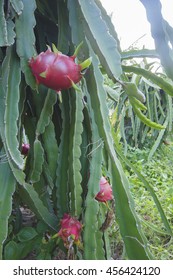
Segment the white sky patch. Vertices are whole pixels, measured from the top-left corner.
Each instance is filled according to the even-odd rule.
[[[150,30],[150,25],[147,20],[145,9],[141,2],[138,0],[100,0],[103,6],[104,6],[108,13],[112,15],[112,21],[115,27],[117,33],[120,40],[122,50],[128,49],[130,45],[136,42],[135,46],[140,48],[145,47],[145,48],[154,49],[154,42],[151,35]],[[163,17],[168,21],[171,26],[173,26],[173,0],[161,0]]]

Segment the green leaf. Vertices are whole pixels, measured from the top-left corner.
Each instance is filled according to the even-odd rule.
[[[134,97],[141,102],[143,102],[144,104],[145,100],[145,96],[137,87],[134,83],[130,82],[124,82],[124,83],[123,87],[126,93],[130,98],[131,96]]]
[[[58,145],[55,133],[55,127],[52,121],[50,121],[49,125],[46,127],[44,133],[42,134],[43,142],[42,144],[44,149],[48,167],[50,173],[53,180],[53,182],[56,178],[57,161],[58,155]]]
[[[21,72],[20,67],[19,60],[13,48],[9,47],[9,48],[7,52],[8,68],[6,68],[6,72],[4,76],[3,75],[3,80],[2,82],[4,87],[4,91],[6,91],[6,104],[4,120],[5,124],[5,135],[7,148],[10,156],[14,163],[21,169],[24,167],[24,161],[22,157],[21,153],[19,150],[19,142],[17,137],[18,135],[18,126],[17,122],[19,117],[19,110],[18,105],[20,97],[19,88],[19,86],[21,78]]]
[[[9,69],[8,70],[10,61],[10,55],[7,55],[4,59],[1,67],[0,68],[0,74],[2,77],[0,80],[0,102],[1,106],[0,115],[0,133],[1,139],[4,144],[4,148],[5,148],[7,154],[7,149],[5,143],[6,143],[5,132],[5,127],[4,118],[6,105],[6,92],[7,80]],[[3,72],[3,76],[2,75]]]
[[[136,58],[143,58],[145,57],[158,58],[159,56],[155,50],[144,49],[140,50],[135,50],[131,49],[133,50],[126,51],[119,53],[121,54],[121,58],[122,60]]]
[[[23,7],[23,2],[20,0],[10,0],[12,6],[16,13],[19,15],[22,13]]]
[[[18,244],[14,241],[9,241],[6,245],[4,251],[4,259],[7,260],[14,260],[18,259]]]
[[[104,209],[108,207],[102,203],[99,203],[98,221],[98,227],[100,229],[96,232],[97,248],[97,260],[102,259],[107,259],[107,260],[111,259],[110,252],[110,247],[109,245],[111,240],[106,233],[107,230],[103,230],[102,227],[103,223],[104,224],[106,217],[106,213],[107,209]],[[106,241],[105,239],[106,236]]]
[[[110,214],[111,217],[113,213],[113,210],[108,210],[108,206],[102,203],[100,203],[99,218],[101,224],[99,226],[100,232],[102,233],[102,237],[105,250],[105,256],[107,260],[110,260],[112,256],[111,251],[111,243],[110,234],[108,228],[104,228],[105,226],[105,222],[108,218]],[[108,226],[107,224],[106,226]]]
[[[53,212],[54,211],[50,212],[43,202],[44,197],[39,197],[39,195],[35,189],[34,188],[32,184],[27,184],[25,181],[25,174],[21,170],[17,169],[13,166],[11,162],[10,161],[10,166],[14,175],[20,186],[18,190],[19,195],[22,199],[28,206],[37,216],[38,218],[43,220],[49,227],[55,230],[57,230],[57,226],[58,222],[56,217]]]
[[[133,105],[140,109],[145,111],[146,109],[147,111],[147,107],[137,99],[133,96],[131,96],[130,95],[129,100],[132,104],[135,104]]]
[[[18,239],[20,242],[24,242],[29,241],[36,237],[38,234],[36,230],[34,228],[30,227],[25,227],[21,229],[17,235]]]
[[[167,35],[172,46],[173,46],[173,27],[165,20],[164,19],[164,24],[166,35]]]
[[[47,226],[43,221],[39,221],[37,224],[37,225],[36,229],[39,234],[44,234],[42,233],[46,232],[47,228]]]
[[[151,26],[151,33],[155,43],[156,50],[160,57],[161,62],[168,76],[169,77],[173,80],[173,56],[172,48],[170,48],[169,43],[169,39],[168,35],[166,31],[166,23],[164,19],[163,18],[161,11],[161,5],[160,1],[150,1],[140,0],[141,2],[144,6],[146,10],[147,18]],[[153,14],[153,10],[154,12],[154,17]]]
[[[14,39],[15,35],[14,28],[15,27],[14,23],[10,17],[9,16],[7,20],[5,17],[4,10],[4,4],[5,6],[4,0],[0,0],[0,27],[1,25],[0,32],[0,45],[1,47],[5,46],[9,46],[13,44],[14,43]]]
[[[8,233],[8,220],[12,210],[12,197],[15,190],[16,182],[14,177],[12,173],[8,163],[0,163],[0,195],[1,193],[0,198],[0,259],[2,259],[2,254],[4,241],[6,240]],[[2,151],[0,155],[4,152],[4,150],[0,150]]]
[[[107,74],[108,74],[112,77],[118,77],[122,74],[121,65],[121,58],[119,53],[117,49],[118,48],[116,39],[110,34],[108,26],[106,21],[106,17],[103,18],[103,12],[102,14],[100,8],[96,5],[95,1],[88,1],[78,0],[79,5],[81,10],[81,19],[83,20],[84,28],[87,38],[92,46],[92,47],[97,54],[102,65],[106,70]]]
[[[135,113],[142,122],[148,126],[155,129],[165,129],[165,126],[162,125],[158,123],[152,121],[143,114],[139,108],[138,109],[134,103],[132,103],[132,106]]]
[[[127,142],[125,134],[125,117],[127,110],[128,109],[124,108],[122,110],[122,118],[120,120],[120,128],[121,136],[123,140],[124,144],[124,152],[126,156],[127,153]]]
[[[62,92],[62,102],[60,106],[61,110],[62,126],[62,130],[60,140],[59,150],[58,157],[57,166],[56,177],[56,181],[55,185],[56,191],[57,204],[56,206],[59,211],[58,212],[59,217],[62,217],[64,213],[69,212],[69,178],[68,174],[69,166],[69,155],[70,123],[70,110],[69,97],[68,95],[69,91],[67,92]]]
[[[82,177],[80,172],[81,170],[80,155],[81,157],[81,149],[83,126],[83,111],[82,113],[83,107],[82,92],[76,92],[73,90],[71,90],[70,95],[71,122],[70,129],[70,141],[69,158],[69,162],[71,162],[69,170],[69,180],[71,195],[71,210],[73,214],[74,215],[78,217],[80,216],[82,209],[82,196],[81,198],[82,192],[82,186],[81,188]]]
[[[103,243],[102,239],[98,239],[98,237],[102,237],[100,235],[98,219],[99,208],[99,204],[95,197],[99,190],[99,183],[101,176],[102,153],[103,147],[103,143],[98,133],[98,129],[94,117],[94,113],[91,106],[90,101],[90,96],[85,84],[84,85],[83,90],[87,98],[87,102],[86,109],[91,119],[91,141],[90,146],[91,144],[90,153],[88,150],[87,156],[90,161],[89,180],[87,184],[88,189],[87,194],[85,201],[84,229],[84,259],[89,260],[105,259],[104,252]]]
[[[121,52],[120,43],[118,36],[118,35],[115,29],[115,25],[113,23],[112,19],[110,15],[105,9],[102,4],[100,0],[95,0],[95,1],[101,12],[102,16],[103,20],[104,19],[109,30],[110,35],[116,40],[118,46],[117,47],[118,51]]]
[[[173,101],[171,97],[169,95],[168,97],[168,103],[167,101],[168,105],[168,117],[169,115],[168,124],[168,130],[171,131],[172,131],[173,124],[172,119],[173,121]]]
[[[37,240],[35,237],[35,239],[24,242],[17,243],[17,252],[18,252],[17,256],[17,260],[23,260],[28,257],[29,254],[29,257],[36,248],[36,251],[39,245],[40,247],[41,242],[41,238],[37,237]]]
[[[83,43],[81,50],[85,46],[84,41],[85,43],[85,38],[84,31],[81,27],[79,23],[80,12],[78,8],[78,4],[77,1],[73,2],[70,0],[68,0],[67,3],[68,10],[69,14],[69,23],[71,30],[72,41],[74,45],[78,46],[82,41]]]
[[[171,96],[173,96],[173,85],[166,81],[166,79],[164,79],[155,74],[148,70],[141,68],[133,66],[124,66],[123,64],[122,68],[124,72],[130,72],[135,73],[144,77],[150,80],[157,85],[162,89],[168,94]]]
[[[36,82],[34,77],[31,71],[28,63],[30,58],[36,55],[36,52],[34,47],[35,43],[34,27],[36,23],[35,21],[34,12],[36,8],[36,5],[35,0],[21,0],[23,4],[23,9],[22,13],[18,16],[16,18],[16,46],[17,52],[21,60],[21,67],[23,72],[24,72],[27,84],[28,84],[34,89],[36,89]]]
[[[40,117],[38,121],[36,131],[36,135],[40,136],[39,135],[44,133],[46,126],[48,126],[51,120],[52,115],[53,113],[53,109],[55,104],[57,100],[57,93],[49,89],[45,100],[44,105],[41,112]]]
[[[100,136],[101,136],[104,142],[105,148],[110,160],[110,166],[112,181],[112,187],[115,201],[117,221],[119,225],[121,234],[125,244],[127,254],[129,259],[147,259],[152,257],[148,247],[146,238],[140,226],[140,222],[136,214],[134,206],[134,202],[131,195],[129,191],[129,183],[125,175],[121,165],[117,157],[114,149],[113,140],[111,134],[110,123],[108,119],[108,109],[106,106],[106,95],[103,86],[103,78],[98,67],[98,61],[91,48],[90,50],[90,54],[93,58],[92,68],[90,66],[90,75],[87,80],[87,85],[90,93],[91,99],[91,103],[95,114],[95,118],[98,126]]]
[[[34,159],[32,168],[30,178],[30,182],[33,183],[37,182],[39,181],[43,166],[44,160],[44,151],[41,143],[37,138],[34,143]]]
[[[151,147],[148,157],[149,162],[156,151],[161,142],[161,139],[163,139],[163,136],[165,132],[165,129],[160,131],[158,136],[157,139],[156,138],[154,145]],[[168,122],[168,120],[169,116],[168,115],[163,125],[166,129]]]
[[[46,198],[46,194],[49,197],[49,196],[51,192],[54,188],[54,180],[56,172],[56,168],[55,164],[54,167],[53,165],[55,173],[53,175],[54,175],[54,179],[53,177],[50,171],[50,169],[47,162],[45,161],[44,160],[43,166],[43,170],[44,182],[42,177],[42,181],[38,183],[39,184],[39,188],[41,188],[42,189],[43,184],[46,185],[44,184],[48,184],[49,191],[47,192],[46,192],[43,190],[43,193]],[[36,185],[35,189],[36,188],[38,191],[38,186]],[[48,198],[48,202],[49,202],[49,200]],[[43,183],[42,182],[43,180]]]
[[[24,183],[19,189],[19,194],[22,198],[23,200],[29,207],[37,216],[39,218],[45,222],[48,226],[56,231],[57,231],[57,227],[58,223],[56,216],[52,213],[51,214],[47,208],[46,208],[38,194],[33,187],[34,186]]]
[[[67,11],[67,4],[62,0],[61,0],[57,2],[58,6],[58,25],[62,27],[59,29],[58,30],[58,49],[64,53],[68,53],[69,51],[69,46],[68,42],[69,42],[70,29],[68,16],[69,16]],[[70,4],[72,4],[72,5],[76,5],[75,4],[74,2]]]
[[[118,94],[116,90],[107,85],[104,85],[104,87],[105,91],[109,94],[107,95],[116,102],[119,100],[120,94]]]

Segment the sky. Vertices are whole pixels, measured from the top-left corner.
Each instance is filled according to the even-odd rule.
[[[105,8],[107,10],[108,14],[112,14],[112,21],[114,25],[120,40],[121,48],[122,50],[126,50],[132,44],[137,40],[139,41],[134,45],[139,48],[145,46],[145,48],[154,49],[154,42],[151,36],[150,31],[150,25],[147,20],[145,9],[141,2],[138,0],[100,0],[102,4]],[[162,14],[163,16],[173,28],[173,0],[160,0],[162,7]],[[138,40],[141,36],[142,38]]]

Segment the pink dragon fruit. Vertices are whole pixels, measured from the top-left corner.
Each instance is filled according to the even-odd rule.
[[[111,186],[105,178],[105,177],[102,176],[100,180],[100,190],[97,194],[95,198],[97,198],[95,199],[101,202],[106,202],[113,199],[112,190]]]
[[[30,144],[24,143],[22,145],[21,154],[25,156],[27,156],[30,148]]]
[[[89,58],[80,64],[75,64],[75,59],[81,43],[77,48],[73,56],[70,57],[59,52],[53,44],[53,51],[48,47],[47,51],[41,53],[37,56],[30,59],[29,64],[32,72],[36,79],[37,84],[42,84],[49,88],[50,88],[58,92],[69,88],[73,86],[73,87],[77,89],[76,83],[80,81],[82,77],[82,72],[90,66],[91,62],[91,58]]]
[[[63,241],[65,246],[66,247],[68,248],[71,241],[72,239],[76,245],[80,243],[80,234],[82,229],[82,225],[76,218],[72,217],[68,214],[64,214],[64,215],[60,222],[61,224],[61,228],[57,234]]]

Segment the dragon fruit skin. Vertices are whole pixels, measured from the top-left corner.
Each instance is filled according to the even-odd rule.
[[[30,149],[30,144],[26,143],[23,143],[22,145],[21,154],[25,156],[27,156]]]
[[[42,84],[58,92],[59,91],[67,89],[71,87],[80,81],[82,77],[81,71],[85,68],[85,62],[78,64],[75,63],[75,55],[71,56],[71,57],[63,54],[60,52],[52,52],[50,48],[49,48],[44,52],[42,52],[37,56],[30,59],[29,64],[33,74],[35,76],[37,84]],[[88,64],[86,64],[86,69],[88,66]]]
[[[63,217],[60,221],[61,225],[61,227],[57,235],[63,240],[65,247],[68,247],[70,241],[69,237],[70,238],[77,244],[79,243],[80,235],[82,229],[82,225],[76,218],[72,217],[68,214],[65,213]]]
[[[100,190],[97,194],[95,198],[97,198],[95,199],[101,202],[106,202],[113,199],[112,191],[112,187],[111,186],[108,182],[105,177],[102,176],[100,180]]]

